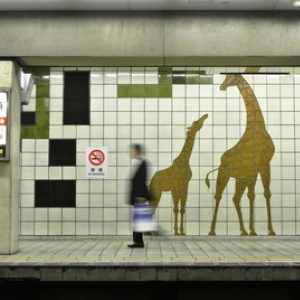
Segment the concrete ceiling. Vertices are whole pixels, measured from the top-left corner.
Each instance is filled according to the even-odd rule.
[[[77,11],[84,10],[122,10],[126,11],[135,10],[263,10],[267,11],[278,10],[297,10],[298,8],[293,6],[293,0],[0,0],[0,11],[16,11],[25,10],[29,11],[46,10],[73,10]]]

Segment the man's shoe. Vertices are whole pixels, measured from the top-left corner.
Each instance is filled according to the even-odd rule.
[[[144,248],[144,244],[140,243],[135,243],[127,246],[130,248]]]

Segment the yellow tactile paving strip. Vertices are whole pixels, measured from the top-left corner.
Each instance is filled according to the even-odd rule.
[[[8,256],[0,256],[0,265],[4,263],[46,263],[44,264],[53,263],[83,263],[104,262],[119,263],[117,262],[130,263],[167,263],[165,262],[174,263],[194,263],[198,262],[209,263],[220,263],[224,262],[229,263],[259,263],[282,262],[296,262],[300,263],[300,257],[246,257],[242,258],[232,257],[192,257],[194,258],[186,257],[166,257],[162,258],[140,257],[77,257],[50,257],[52,256],[44,257],[30,257]]]

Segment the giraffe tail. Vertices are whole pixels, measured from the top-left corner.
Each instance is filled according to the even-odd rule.
[[[207,175],[205,179],[205,182],[209,190],[210,186],[209,174],[218,170],[219,170],[219,168],[215,168],[217,169],[214,169],[207,173]]]

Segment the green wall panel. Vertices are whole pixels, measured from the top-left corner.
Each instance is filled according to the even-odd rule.
[[[35,131],[36,127],[37,126],[22,126],[21,129],[21,138],[24,139],[35,139],[36,137],[36,132],[35,134],[36,130]]]
[[[35,68],[29,71],[35,76],[36,80],[36,126],[22,126],[21,131],[21,138],[24,139],[49,139],[49,115],[50,93],[50,83],[49,79],[50,69],[48,68]]]
[[[162,98],[171,98],[172,96],[172,85],[160,85],[159,88],[159,96],[157,97]]]
[[[141,84],[138,84],[134,85],[119,85],[118,88],[118,97],[121,98],[168,98],[172,97],[172,85],[157,85],[153,84],[145,85]]]
[[[205,71],[201,71],[197,70],[193,71],[178,70],[172,71],[172,67],[159,67],[158,70],[158,84],[122,84],[118,85],[117,90],[117,94],[119,98],[168,98],[172,97],[172,84],[213,84],[213,76],[205,74]]]
[[[49,127],[49,112],[38,111],[36,114],[36,124],[39,128],[39,126],[43,126],[43,127],[48,125]]]
[[[147,98],[158,98],[159,96],[159,87],[161,86],[157,85],[145,85],[145,94]]]
[[[36,132],[36,137],[34,138],[39,139],[49,139],[49,125],[44,125],[46,126],[38,126],[35,128]]]
[[[172,84],[172,68],[167,67],[165,68],[161,67],[163,68],[159,68],[158,76],[159,82],[159,84]]]

